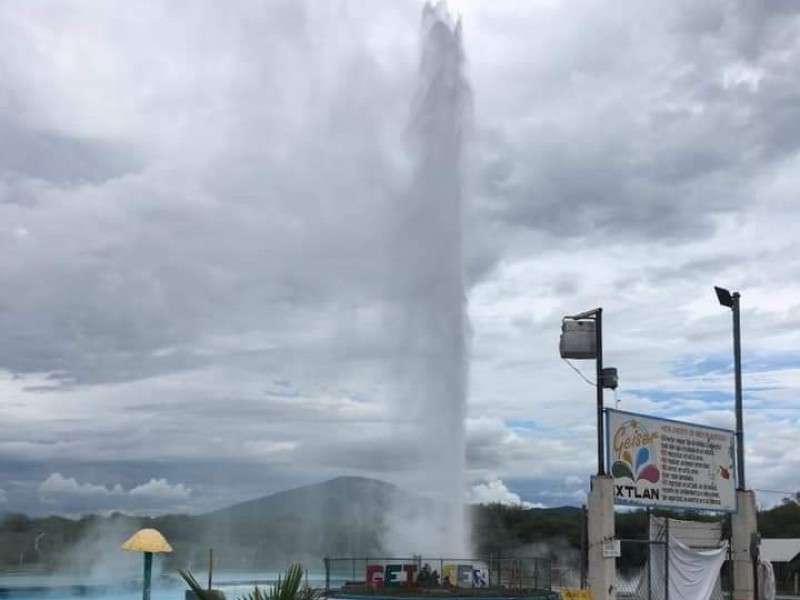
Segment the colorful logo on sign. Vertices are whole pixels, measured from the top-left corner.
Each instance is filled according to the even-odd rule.
[[[366,569],[366,581],[372,588],[381,589],[399,587],[447,588],[456,587],[488,587],[487,570],[481,565],[453,563],[442,564],[442,575],[432,568],[428,562],[420,566],[415,563],[397,563],[396,562],[367,564]]]
[[[656,484],[660,479],[661,474],[655,463],[654,449],[658,436],[657,432],[649,432],[641,422],[634,418],[626,421],[618,427],[613,438],[613,456],[612,475],[616,478],[628,478],[635,482],[643,480]]]

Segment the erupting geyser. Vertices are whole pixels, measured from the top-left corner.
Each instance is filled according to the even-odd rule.
[[[399,211],[398,255],[394,273],[401,315],[398,337],[400,378],[404,382],[402,402],[404,417],[412,422],[417,433],[414,450],[417,460],[413,466],[421,489],[436,499],[441,509],[404,525],[398,535],[405,535],[415,551],[454,557],[470,556],[469,531],[464,508],[465,435],[464,430],[467,377],[467,325],[462,253],[462,181],[463,139],[470,103],[470,91],[463,72],[464,62],[460,21],[451,15],[443,2],[424,7],[421,28],[421,58],[410,126],[413,181]]]

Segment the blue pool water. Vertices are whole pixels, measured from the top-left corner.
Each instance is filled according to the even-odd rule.
[[[141,600],[142,596],[141,583],[119,584],[106,583],[100,584],[88,584],[77,578],[63,577],[28,576],[22,577],[0,578],[0,600]],[[186,585],[181,585],[177,582],[158,582],[152,587],[151,600],[183,600],[183,591]]]
[[[89,583],[77,577],[59,576],[25,576],[0,577],[0,600],[141,600],[142,594],[141,581],[132,581],[124,583]],[[233,574],[215,576],[213,587],[224,592],[228,600],[234,600],[252,591],[255,583],[262,587],[277,580],[278,573],[237,573]],[[176,576],[155,578],[151,590],[151,600],[184,600],[184,593],[188,586]],[[310,586],[320,586],[324,584],[324,577],[309,576],[307,580]],[[201,583],[205,583],[205,574],[196,574]]]

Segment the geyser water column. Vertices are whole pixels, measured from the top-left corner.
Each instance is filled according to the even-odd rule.
[[[410,189],[399,208],[393,274],[400,315],[396,339],[400,351],[398,360],[403,418],[414,431],[413,453],[417,460],[411,465],[421,491],[430,494],[441,508],[420,517],[403,528],[407,538],[413,530],[416,539],[407,540],[405,550],[457,557],[469,556],[469,530],[464,510],[465,462],[465,417],[467,374],[467,325],[462,253],[462,170],[464,135],[471,102],[469,87],[465,78],[460,22],[442,2],[424,6],[421,27],[421,56],[409,130],[413,177]],[[398,549],[389,539],[388,548]],[[388,534],[399,535],[396,529]]]

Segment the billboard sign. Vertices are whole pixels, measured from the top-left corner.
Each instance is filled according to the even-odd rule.
[[[734,454],[735,435],[733,431],[650,417],[608,408],[606,422],[606,437],[608,460],[614,480],[614,503],[619,504],[730,512],[736,511]]]

